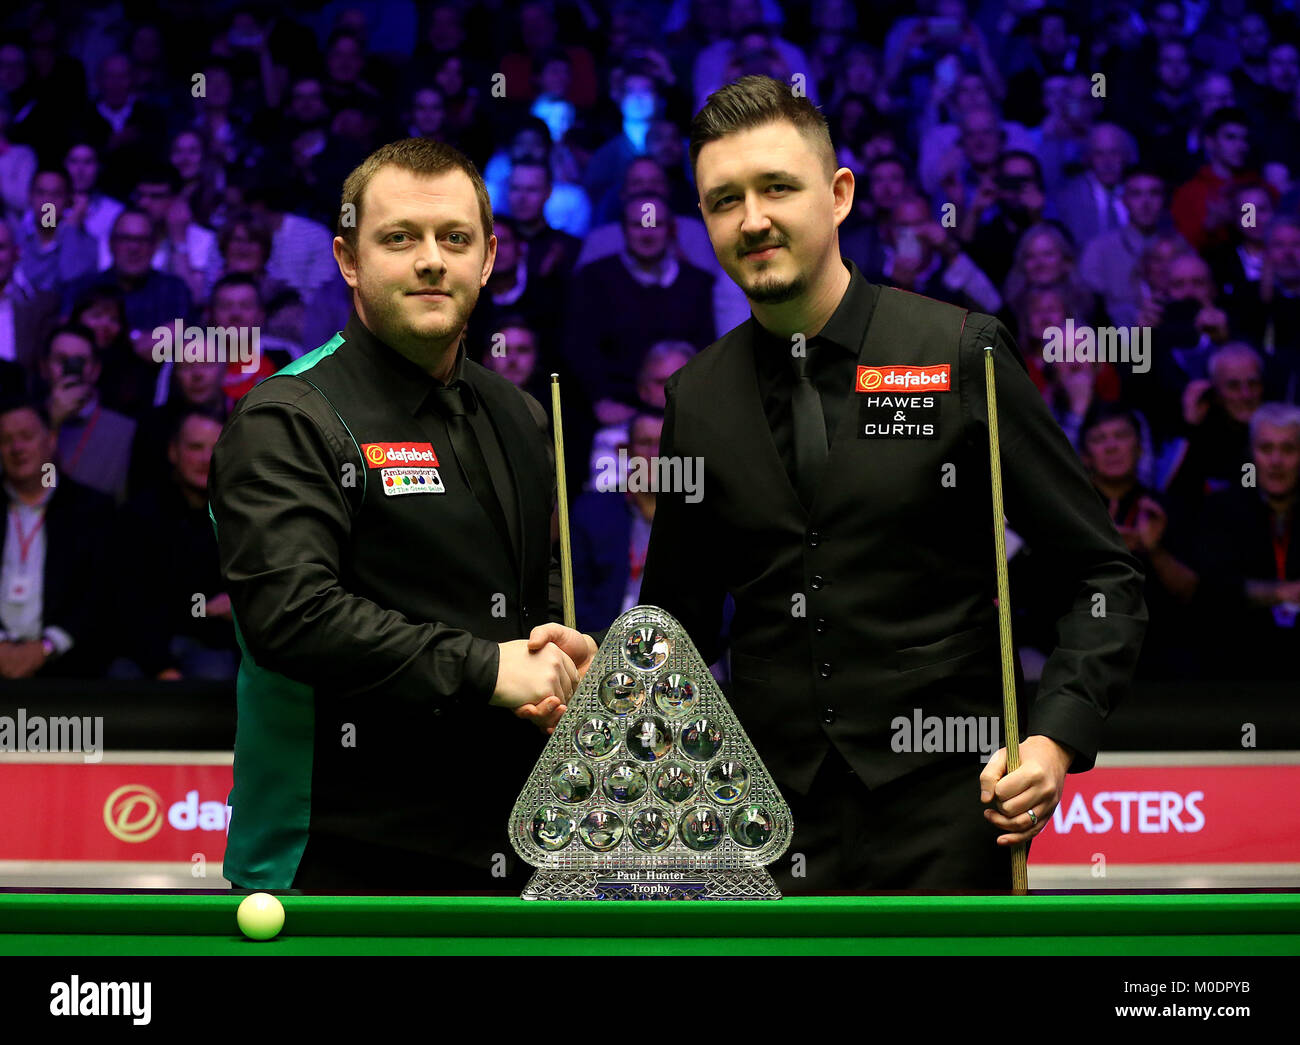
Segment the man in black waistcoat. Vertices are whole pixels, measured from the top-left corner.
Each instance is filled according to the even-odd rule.
[[[1010,887],[1010,846],[1041,831],[1061,799],[1065,773],[1092,767],[1106,715],[1125,691],[1137,658],[1146,621],[1141,572],[1117,534],[1069,443],[1045,407],[1008,332],[992,317],[871,283],[840,256],[837,227],[853,206],[854,175],[837,164],[824,119],[810,103],[768,77],[746,76],[715,93],[693,121],[691,148],[704,219],[720,264],[746,293],[753,316],[688,363],[669,383],[661,452],[665,458],[703,459],[703,497],[660,491],[640,599],[667,609],[686,627],[707,663],[715,657],[724,595],[732,595],[733,707],[794,813],[792,850],[772,870],[786,893],[877,889],[1004,890]],[[1032,706],[1021,709],[1021,769],[1007,775],[1001,736],[1001,688],[984,362],[985,346],[994,347],[1008,523],[1052,566],[1058,638]]]
[[[464,356],[466,322],[491,271],[495,250],[490,203],[478,170],[454,148],[425,138],[384,145],[351,174],[344,185],[335,255],[355,308],[344,331],[247,393],[231,416],[213,454],[209,503],[241,648],[232,814],[223,873],[237,888],[293,888],[325,892],[518,891],[521,882],[505,829],[510,810],[546,738],[596,647],[580,640],[571,656],[552,643],[528,644],[530,632],[557,615],[558,586],[549,549],[554,480],[545,413],[535,400]]]

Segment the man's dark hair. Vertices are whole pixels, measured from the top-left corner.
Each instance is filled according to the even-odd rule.
[[[90,328],[79,322],[67,322],[54,327],[47,336],[44,343],[43,356],[48,359],[54,342],[58,337],[68,335],[74,336],[86,341],[90,347],[92,356],[98,356],[98,350],[94,334]]]
[[[123,293],[116,285],[105,283],[89,287],[79,295],[69,315],[74,321],[81,322],[79,317],[86,311],[102,303],[111,303],[116,307],[120,321],[125,325],[125,298]]]
[[[136,206],[126,206],[116,217],[113,222],[112,231],[115,232],[119,224],[126,218],[132,216],[139,217],[149,224],[152,229],[154,224],[152,216],[146,211]]]
[[[512,162],[510,173],[513,174],[515,170],[522,168],[536,168],[544,170],[547,183],[553,182],[552,174],[549,165],[545,161],[533,159],[522,159]]]
[[[40,420],[44,428],[48,431],[52,430],[52,421],[46,404],[40,400],[25,396],[16,396],[0,401],[0,417],[13,411],[26,409],[32,411]]]
[[[793,124],[821,156],[827,179],[832,178],[837,167],[836,156],[825,117],[808,98],[795,95],[787,84],[767,76],[750,75],[741,77],[710,95],[704,106],[693,118],[690,128],[690,160],[694,171],[703,146],[727,135],[782,121]]]
[[[229,287],[240,286],[247,286],[252,288],[256,293],[259,303],[262,303],[262,297],[261,288],[256,277],[249,273],[243,272],[232,272],[223,276],[215,282],[211,290],[209,301],[215,300],[218,292]]]
[[[190,418],[197,416],[214,422],[219,425],[224,426],[229,412],[224,407],[213,404],[195,405],[185,403],[184,407],[173,410],[167,430],[167,440],[168,444],[175,443],[179,439],[184,426]],[[179,372],[179,367],[174,372]]]
[[[1044,189],[1044,177],[1041,162],[1038,157],[1029,151],[1016,149],[1008,149],[1001,152],[996,160],[999,171],[1007,159],[1019,159],[1027,162],[1032,166],[1036,183],[1039,189]]]
[[[1250,118],[1244,109],[1238,106],[1225,106],[1213,111],[1206,121],[1203,133],[1205,137],[1214,137],[1225,125],[1234,124],[1249,128],[1250,124]]]
[[[899,153],[892,152],[875,157],[866,166],[865,173],[869,178],[880,166],[891,165],[900,167],[904,171],[904,176],[910,180],[911,173],[906,159]]]
[[[182,180],[178,172],[169,164],[158,163],[149,165],[134,177],[134,188],[142,184],[166,184],[173,195],[178,193],[182,187]]]
[[[1124,169],[1121,178],[1121,184],[1127,183],[1131,179],[1137,177],[1144,177],[1153,178],[1159,181],[1163,188],[1167,188],[1164,176],[1150,163],[1138,162],[1127,165]]]
[[[1141,440],[1142,428],[1136,413],[1132,408],[1120,402],[1096,401],[1089,407],[1081,424],[1079,436],[1080,446],[1084,444],[1089,433],[1098,426],[1111,420],[1124,420],[1130,424],[1136,437]]]
[[[36,179],[44,175],[51,175],[56,176],[61,179],[64,187],[64,192],[70,194],[72,190],[71,179],[66,170],[61,167],[51,166],[43,166],[36,170],[32,176],[31,183],[33,185]]]

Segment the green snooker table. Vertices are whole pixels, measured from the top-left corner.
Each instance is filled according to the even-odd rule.
[[[217,955],[893,955],[1300,955],[1300,893],[978,896],[873,896],[794,898],[768,902],[552,902],[480,897],[370,897],[280,896],[286,910],[285,930],[273,941],[253,942],[241,936],[234,918],[240,894],[19,893],[0,893],[0,955],[126,956]]]

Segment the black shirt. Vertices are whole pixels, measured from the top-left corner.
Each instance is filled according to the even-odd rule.
[[[850,282],[839,304],[820,332],[807,340],[807,373],[820,393],[829,446],[854,385],[857,361],[880,291],[879,287],[868,282],[853,261],[841,258],[850,273]],[[796,377],[791,350],[792,342],[772,334],[755,320],[753,339],[758,383],[764,411],[780,456],[788,474],[793,478],[795,469],[791,398]]]
[[[430,437],[430,441],[446,456],[455,457],[454,445],[449,437],[447,423],[434,393],[443,383],[378,339],[352,311],[344,331],[346,341],[358,344],[393,380],[384,382],[393,400],[414,416]],[[499,438],[480,395],[463,377],[465,350],[462,338],[447,386],[460,388],[465,399],[471,426],[491,475],[493,487],[509,531],[500,535],[508,542],[517,562],[519,538],[516,501],[511,476]],[[498,518],[496,512],[485,502],[489,517]],[[486,492],[475,490],[475,494],[482,503]],[[456,464],[464,477],[465,466],[457,459]]]

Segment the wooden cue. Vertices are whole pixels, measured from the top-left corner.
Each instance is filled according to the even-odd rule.
[[[995,539],[1003,714],[1007,756],[1006,773],[1011,773],[1020,768],[1018,715],[1013,664],[1015,653],[1012,642],[1008,571],[1006,552],[1004,514],[994,370],[993,346],[988,344],[985,348],[985,374],[989,437],[993,519]],[[1012,887],[1015,894],[1024,895],[1028,892],[1027,871],[1027,843],[1014,844],[1012,851]]]
[[[574,596],[573,576],[566,479],[559,382],[557,373],[551,373],[551,392],[553,415],[553,430],[555,449],[555,463],[557,487],[557,507],[559,523],[560,557],[564,624],[570,628],[576,628],[576,616]]]

